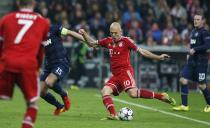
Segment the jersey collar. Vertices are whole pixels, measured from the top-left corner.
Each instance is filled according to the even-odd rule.
[[[29,8],[21,8],[20,11],[27,12],[33,12],[33,9]]]

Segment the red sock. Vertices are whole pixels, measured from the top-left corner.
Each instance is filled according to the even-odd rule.
[[[153,98],[157,99],[162,100],[162,96],[163,97],[161,94],[155,93],[153,91],[142,89],[138,89],[137,92],[137,97],[149,99],[153,99]]]
[[[35,106],[32,106],[28,107],[25,115],[24,118],[22,125],[22,128],[32,128],[34,123],[36,119],[37,113],[38,108]]]
[[[110,95],[106,95],[101,98],[103,98],[103,102],[106,108],[109,112],[111,115],[116,115],[116,113],[112,99]]]
[[[155,93],[155,94],[154,98],[162,101],[163,99],[163,95],[159,93]]]

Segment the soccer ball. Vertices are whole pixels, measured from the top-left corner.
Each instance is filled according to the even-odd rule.
[[[119,119],[123,121],[131,121],[133,118],[133,112],[130,108],[126,107],[122,107],[124,108],[121,108],[118,114]]]

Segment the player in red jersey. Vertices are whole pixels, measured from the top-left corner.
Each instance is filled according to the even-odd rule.
[[[13,90],[16,83],[21,90],[24,96],[27,106],[25,115],[22,124],[22,128],[32,128],[34,123],[36,119],[38,108],[36,103],[39,97],[40,93],[39,81],[38,76],[38,70],[42,61],[43,56],[42,54],[41,45],[42,41],[47,39],[47,34],[49,30],[49,24],[47,20],[40,15],[32,11],[35,5],[35,0],[19,0],[17,1],[19,8],[20,6],[20,11],[10,13],[6,15],[1,19],[0,24],[0,36],[2,40],[3,38],[2,45],[0,63],[0,99],[11,99],[13,94]]]
[[[88,45],[94,47],[98,47],[100,46],[109,49],[109,51],[111,62],[111,68],[113,76],[106,82],[104,87],[103,87],[101,91],[103,102],[107,110],[109,111],[110,115],[107,119],[118,119],[118,118],[112,99],[110,95],[112,94],[116,96],[120,94],[123,91],[127,92],[130,97],[135,98],[141,98],[152,99],[154,98],[168,103],[172,105],[176,104],[175,100],[165,93],[155,93],[151,91],[143,89],[138,89],[134,77],[133,69],[130,63],[130,51],[133,50],[137,52],[145,57],[157,60],[165,60],[170,57],[166,54],[157,55],[150,52],[144,49],[137,47],[133,40],[128,37],[126,37],[122,36],[122,32],[120,24],[116,22],[113,22],[110,27],[110,31],[111,37],[106,38],[99,40],[95,40],[88,35],[83,29],[79,30],[80,34],[81,33],[88,43]]]

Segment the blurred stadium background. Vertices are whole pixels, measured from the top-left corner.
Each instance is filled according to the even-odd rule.
[[[179,73],[184,63],[189,44],[189,34],[193,28],[192,19],[196,11],[201,10],[205,14],[206,20],[205,28],[209,28],[210,22],[210,0],[37,0],[36,12],[40,13],[45,17],[47,17],[52,24],[61,24],[65,27],[76,31],[80,28],[84,28],[93,36],[98,39],[108,36],[109,26],[111,22],[116,21],[120,22],[122,25],[124,35],[129,36],[141,47],[142,47],[156,53],[169,53],[173,58],[169,61],[160,63],[160,62],[149,60],[141,57],[133,53],[131,58],[135,71],[135,76],[139,87],[148,88],[158,91],[179,91],[178,81]],[[107,51],[87,48],[85,45],[81,45],[71,37],[63,38],[65,47],[67,48],[72,61],[71,69],[72,69],[70,74],[63,85],[68,87],[73,84],[82,87],[96,87],[100,88],[103,84],[104,80],[110,76],[109,68],[108,53]],[[17,9],[15,4],[15,0],[0,0],[0,15],[1,17],[6,13]],[[197,86],[191,86],[191,90],[197,90]],[[210,77],[208,73],[208,81]]]
[[[173,58],[169,61],[161,63],[143,58],[134,53],[131,56],[132,63],[135,69],[135,76],[139,87],[148,88],[157,91],[169,91],[169,94],[175,98],[178,104],[180,103],[179,85],[178,84],[179,73],[185,61],[185,57],[188,50],[189,34],[192,29],[192,18],[197,10],[202,10],[206,18],[205,28],[209,28],[210,22],[210,0],[37,0],[36,11],[49,19],[52,24],[62,24],[63,26],[76,31],[80,28],[84,28],[96,38],[100,39],[109,35],[108,31],[110,23],[114,21],[118,21],[122,24],[124,35],[130,36],[139,46],[156,53],[169,53]],[[158,127],[165,128],[206,128],[210,126],[209,117],[209,113],[205,113],[201,112],[205,104],[203,96],[198,93],[189,93],[190,112],[174,112],[170,106],[158,101],[141,99],[137,100],[132,99],[123,93],[119,97],[115,97],[114,100],[117,110],[123,107],[130,107],[134,112],[134,120],[130,122],[106,121],[99,120],[107,115],[101,100],[98,89],[102,87],[105,80],[111,75],[109,71],[110,70],[108,58],[109,58],[108,51],[91,49],[86,46],[79,43],[71,37],[63,38],[64,44],[67,49],[72,62],[71,67],[71,72],[62,85],[68,87],[75,83],[81,87],[80,91],[70,90],[69,94],[72,100],[72,106],[70,111],[63,113],[58,117],[52,116],[54,107],[41,100],[40,100],[38,120],[35,125],[36,128],[100,128],[112,128],[116,127],[123,128],[135,128],[133,127],[150,128]],[[0,122],[1,128],[16,128],[20,125],[25,106],[20,91],[16,91],[13,97],[13,102],[0,102]],[[17,10],[14,0],[0,0],[0,17],[11,11]],[[190,86],[192,91],[197,92],[197,86]],[[210,82],[210,75],[208,72],[208,79]],[[85,88],[92,87],[89,89]]]

